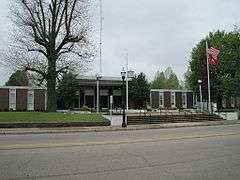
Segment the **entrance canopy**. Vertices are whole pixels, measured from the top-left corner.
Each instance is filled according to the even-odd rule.
[[[122,78],[120,77],[114,77],[106,76],[102,76],[100,79],[99,77],[100,85],[105,86],[121,86],[122,82]],[[80,76],[78,77],[79,81],[79,85],[82,86],[88,86],[86,85],[96,86],[97,78],[96,76]]]
[[[102,76],[99,80],[100,98],[99,96],[100,108],[101,110],[105,110],[109,109],[110,105],[110,97],[112,94],[113,98],[113,108],[119,108],[121,107],[122,97],[122,90],[121,92],[122,84],[122,78],[118,77]],[[97,77],[95,76],[80,76],[78,77],[79,81],[79,101],[78,106],[80,107],[84,106],[88,106],[89,108],[96,109],[97,99]]]

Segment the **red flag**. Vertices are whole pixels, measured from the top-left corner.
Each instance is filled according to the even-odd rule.
[[[219,50],[213,47],[209,47],[211,48],[208,48],[208,63],[211,65],[217,66],[219,63],[218,54],[221,52]]]

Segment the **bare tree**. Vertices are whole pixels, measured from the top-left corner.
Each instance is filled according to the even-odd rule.
[[[75,71],[83,70],[87,67],[86,65],[92,57],[94,48],[89,40],[90,21],[89,14],[89,6],[90,4],[88,0],[13,0],[11,4],[12,20],[15,26],[13,36],[13,42],[9,49],[4,62],[12,65],[11,66],[31,72],[33,76],[37,75],[40,85],[43,81],[47,81],[47,110],[51,112],[56,111],[56,81],[59,75],[68,71]]]

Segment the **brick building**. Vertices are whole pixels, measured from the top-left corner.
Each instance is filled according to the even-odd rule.
[[[240,96],[227,96],[226,98],[226,96],[222,98],[222,105],[224,109],[232,109],[236,108],[240,109]]]
[[[6,111],[10,110],[17,111],[46,111],[47,100],[46,89],[42,88],[38,88],[18,86],[2,86],[0,89],[0,111]],[[101,111],[109,109],[110,105],[110,96],[113,95],[113,108],[120,108],[122,105],[122,81],[121,77],[108,77],[104,76],[99,79],[100,98],[99,96],[100,103],[99,101]],[[77,93],[76,91],[76,96],[77,102],[75,102],[75,108],[79,108],[83,106],[87,106],[92,109],[96,109],[97,87],[97,81],[95,76],[79,76],[79,89]]]
[[[46,89],[42,88],[25,87],[21,86],[2,86],[4,87],[0,87],[0,111],[6,111],[10,110],[17,111],[45,111],[46,109],[46,101],[47,103],[46,94]]]
[[[195,103],[195,99],[192,91],[188,90],[178,90],[160,89],[152,89],[150,92],[150,104],[151,108],[156,109],[160,108],[165,109],[176,109],[174,108],[181,109],[190,109],[194,108]]]

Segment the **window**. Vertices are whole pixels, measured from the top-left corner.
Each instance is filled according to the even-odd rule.
[[[171,92],[171,105],[173,109],[175,106],[175,92]]]
[[[160,92],[159,95],[159,107],[164,107],[164,97],[162,92]]]

